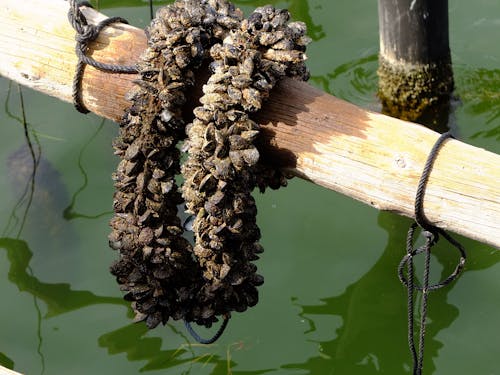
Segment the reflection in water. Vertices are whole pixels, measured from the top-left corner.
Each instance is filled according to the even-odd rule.
[[[22,192],[13,209],[3,233],[4,237],[11,229],[14,231],[17,225],[18,229],[17,235],[18,237],[24,227],[27,214],[32,202],[35,189],[35,180],[40,158],[41,152],[40,144],[38,138],[34,135],[35,147],[31,138],[31,125],[27,123],[25,112],[24,101],[21,87],[17,84],[19,97],[21,117],[16,116],[9,110],[9,104],[12,86],[12,82],[10,82],[6,99],[4,105],[5,112],[9,117],[23,126],[26,144],[22,147],[20,151],[14,153],[8,160],[8,166],[10,181],[13,183],[15,191],[20,191]],[[20,215],[18,210],[23,211]]]
[[[37,319],[37,330],[36,334],[38,338],[37,350],[41,361],[41,374],[43,374],[45,369],[45,358],[42,352],[43,337],[42,334],[42,316],[39,301],[43,301],[48,311],[44,318],[48,318],[75,310],[88,306],[98,304],[114,304],[127,306],[127,304],[122,298],[98,296],[91,292],[87,291],[77,291],[71,290],[70,285],[66,283],[44,283],[40,281],[35,277],[29,264],[32,257],[32,253],[25,241],[15,238],[2,237],[0,240],[0,249],[5,249],[7,252],[7,258],[10,264],[10,268],[8,274],[8,279],[18,287],[19,291],[30,293],[34,298],[34,303]],[[0,363],[9,368],[13,368],[14,363],[3,362],[0,356]]]
[[[52,244],[51,248],[68,245],[69,240],[60,223],[60,216],[67,194],[59,174],[42,155],[41,150],[34,154],[28,141],[10,155],[7,160],[8,177],[14,193],[20,192],[6,226],[3,232],[3,236],[9,236],[19,237],[22,232],[29,234],[30,240],[36,242],[49,239],[58,242]]]
[[[500,87],[500,69],[495,69],[491,70],[485,69],[471,69],[463,66],[459,66],[454,69],[458,72],[456,81],[457,87],[457,91],[461,99],[465,104],[465,110],[476,116],[483,116],[486,118],[485,122],[490,128],[485,130],[477,131],[472,137],[483,137],[494,138],[500,141],[500,93],[498,88]]]
[[[218,356],[211,355],[202,357],[197,359],[192,347],[186,341],[186,345],[182,345],[177,349],[173,349],[161,350],[162,339],[157,337],[144,337],[149,330],[144,324],[131,324],[112,332],[102,335],[99,339],[99,346],[106,348],[110,354],[115,354],[126,353],[128,361],[148,361],[141,369],[141,371],[148,371],[160,369],[173,368],[180,366],[188,368],[181,373],[190,374],[193,363],[198,362],[202,363],[206,365],[215,363],[221,360]],[[171,326],[167,325],[169,327],[173,330]]]
[[[380,216],[382,225],[389,233],[389,240],[384,253],[371,270],[356,282],[348,287],[342,295],[323,299],[324,304],[319,306],[302,306],[301,316],[310,319],[312,332],[314,329],[314,315],[331,314],[341,316],[343,325],[338,329],[334,340],[319,343],[322,350],[321,356],[310,358],[306,363],[287,366],[307,370],[309,374],[321,373],[322,369],[329,368],[339,374],[372,374],[376,372],[397,373],[404,373],[410,364],[405,343],[406,333],[406,301],[405,290],[400,285],[395,272],[401,257],[401,248],[405,241],[408,220],[383,212]],[[429,336],[429,353],[436,351],[436,345]]]
[[[29,293],[38,298],[45,303],[48,311],[45,318],[56,316],[65,313],[87,306],[97,304],[107,304],[128,305],[121,298],[100,296],[88,291],[73,291],[68,283],[45,283],[38,280],[29,270],[29,264],[33,254],[25,241],[13,238],[4,237],[0,239],[0,248],[7,250],[7,257],[10,263],[10,267],[8,275],[8,279],[17,286],[20,291]]]
[[[378,54],[371,55],[347,62],[338,66],[331,72],[325,75],[316,76],[312,76],[310,80],[318,85],[325,91],[337,97],[365,108],[377,112],[382,112],[382,107],[377,96],[378,84],[378,78],[377,74],[378,64]],[[443,133],[450,129],[453,131],[456,129],[454,114],[455,107],[459,104],[455,98],[451,98],[451,100],[441,103],[437,106],[429,106],[414,122],[422,124],[438,132]]]
[[[70,241],[72,232],[67,230],[59,230],[56,217],[63,210],[62,205],[66,200],[65,190],[57,172],[48,161],[42,158],[40,143],[26,120],[22,92],[19,87],[19,93],[21,117],[14,116],[9,109],[11,87],[10,85],[5,105],[5,111],[10,118],[18,122],[23,126],[26,143],[9,157],[7,161],[7,167],[9,171],[9,178],[14,191],[21,193],[14,206],[0,238],[0,249],[5,249],[10,266],[7,279],[18,287],[19,291],[30,293],[33,297],[37,320],[37,330],[36,334],[38,339],[37,351],[40,357],[41,365],[41,374],[45,373],[45,358],[42,352],[43,337],[42,332],[42,316],[39,301],[43,301],[48,309],[45,319],[91,305],[98,304],[112,304],[127,305],[123,299],[119,298],[98,296],[88,291],[77,291],[71,290],[70,285],[65,283],[45,283],[38,280],[34,275],[30,265],[30,261],[33,255],[26,241],[21,239],[23,232],[28,232],[30,237],[36,239],[42,239],[42,243],[52,239],[61,239]],[[0,352],[0,363],[9,368],[14,368],[14,362],[4,354]],[[49,248],[67,249],[65,245],[53,243]],[[33,143],[32,137],[34,137],[35,147]]]
[[[377,53],[371,55],[347,62],[338,66],[331,72],[325,75],[311,77],[311,81],[321,86],[323,90],[337,97],[372,110],[380,111],[380,105],[376,96],[377,88],[377,79],[378,57]]]
[[[76,218],[95,219],[112,213],[112,211],[108,211],[93,215],[89,215],[78,213],[74,209],[78,195],[82,193],[87,187],[88,183],[88,177],[87,173],[83,167],[83,155],[87,148],[94,140],[101,131],[105,123],[105,119],[103,119],[99,126],[96,130],[80,150],[78,158],[78,167],[81,174],[83,178],[83,182],[82,184],[73,195],[70,204],[64,208],[63,213],[63,217],[67,220],[71,220]]]
[[[9,117],[23,126],[25,142],[7,158],[8,179],[14,193],[20,194],[15,198],[16,202],[12,210],[5,227],[2,232],[2,236],[20,238],[22,231],[26,240],[33,243],[46,243],[50,238],[51,244],[45,248],[53,249],[69,246],[72,235],[71,231],[63,229],[60,220],[60,213],[67,198],[66,190],[59,174],[47,159],[43,157],[40,142],[36,133],[26,118],[24,110],[22,91],[19,89],[20,109],[20,117],[13,114],[9,109],[11,85],[9,89],[5,104],[5,110]]]
[[[0,365],[1,365],[7,368],[12,369],[14,368],[14,361],[4,354],[5,353],[0,352]]]
[[[336,315],[342,317],[342,325],[336,332],[336,338],[330,341],[318,342],[322,352],[304,363],[287,365],[286,368],[307,370],[307,374],[323,374],[328,367],[332,373],[347,374],[372,374],[377,372],[394,374],[409,373],[412,364],[407,344],[407,321],[406,290],[399,282],[396,272],[399,262],[405,251],[404,247],[409,220],[383,211],[379,215],[379,225],[389,233],[388,243],[382,256],[368,272],[356,282],[348,287],[342,295],[323,299],[324,305],[304,305],[299,315],[310,322],[311,332],[316,330],[314,320],[316,315]],[[459,315],[458,308],[446,302],[448,294],[457,283],[452,284],[429,295],[428,322],[426,332],[424,367],[427,375],[436,371],[434,362],[444,344],[435,338],[440,331],[450,326]],[[470,250],[469,261],[466,265],[465,272],[489,267],[500,262],[500,251],[495,253],[471,240],[461,239],[465,247]],[[442,267],[441,278],[446,277],[456,265],[456,254],[448,250],[445,244],[439,244],[433,253]]]
[[[28,212],[31,206],[35,192],[35,181],[40,159],[41,151],[40,143],[35,134],[34,138],[36,145],[36,152],[30,135],[31,125],[27,123],[24,103],[24,99],[21,87],[17,84],[19,97],[21,117],[14,116],[9,109],[9,103],[12,85],[10,81],[8,93],[5,103],[5,111],[9,117],[22,125],[24,130],[24,135],[26,142],[26,146],[18,156],[18,152],[14,153],[14,158],[9,159],[8,164],[14,164],[15,167],[19,160],[21,163],[16,166],[20,169],[15,172],[13,177],[10,168],[11,176],[11,181],[14,181],[15,187],[23,187],[21,195],[14,207],[2,235],[4,236],[11,230],[16,231],[16,225],[18,228],[16,238],[19,238],[24,227],[28,216]],[[41,350],[43,340],[41,334],[41,313],[37,298],[34,294],[33,298],[37,319],[37,337],[38,341],[37,350],[41,363],[41,374],[43,375],[45,371],[45,358]],[[33,273],[31,268],[27,267],[27,271],[32,275]],[[23,213],[18,218],[18,209]],[[15,181],[18,176],[22,176],[20,180]],[[11,368],[14,366],[14,361]]]
[[[338,66],[331,72],[325,75],[316,76],[312,76],[311,80],[322,87],[323,90],[337,97],[373,111],[384,113],[382,106],[377,96],[378,84],[378,77],[377,73],[378,65],[378,54],[371,55],[347,62]],[[441,133],[445,132],[450,128],[455,128],[454,124],[450,123],[454,120],[453,113],[454,107],[456,100],[452,97],[451,100],[443,102],[438,105],[427,107],[419,117],[412,120]],[[386,114],[394,116],[394,114],[389,113],[385,113]]]
[[[166,325],[177,338],[182,337],[184,342],[176,348],[162,350],[162,339],[158,337],[144,337],[150,330],[143,324],[130,324],[121,328],[103,335],[99,339],[99,346],[103,347],[108,349],[110,355],[126,353],[128,361],[146,361],[145,365],[140,369],[141,372],[165,369],[176,369],[179,374],[197,374],[200,367],[211,367],[210,374],[215,375],[232,374],[232,368],[236,365],[231,359],[231,352],[240,349],[240,343],[231,344],[225,348],[225,357],[216,353],[221,348],[217,345],[190,344],[187,337],[182,333],[178,331],[170,324]],[[267,373],[269,370],[243,372],[247,375],[255,375]]]

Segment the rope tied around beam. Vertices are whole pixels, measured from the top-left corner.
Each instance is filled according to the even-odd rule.
[[[147,30],[148,46],[138,63],[139,78],[134,89],[126,96],[132,103],[120,125],[120,133],[112,146],[121,160],[113,177],[116,189],[113,203],[115,214],[111,221],[110,247],[119,251],[119,259],[110,267],[136,314],[135,321],[144,321],[150,329],[171,319],[184,320],[187,330],[198,341],[206,344],[216,341],[224,330],[233,311],[241,312],[258,303],[258,288],[264,281],[254,262],[263,250],[259,242],[260,231],[256,223],[257,207],[251,194],[256,186],[262,191],[286,185],[287,175],[266,165],[261,158],[256,145],[261,128],[251,117],[261,106],[279,80],[286,76],[304,80],[309,76],[305,66],[306,28],[303,22],[288,22],[290,18],[288,11],[266,6],[257,8],[246,20],[240,10],[226,0],[179,0],[159,10]],[[191,114],[185,114],[186,92],[195,86],[195,70],[209,67],[210,77],[204,86],[200,104]],[[203,339],[193,330],[192,323],[209,327],[222,317],[223,323],[211,339]],[[194,246],[184,236],[184,229],[177,211],[193,216]],[[181,167],[179,145],[182,140],[189,156]],[[184,183],[180,188],[176,182],[176,176],[182,172]]]
[[[408,304],[408,342],[413,362],[413,375],[422,375],[425,341],[425,335],[429,292],[444,287],[458,278],[464,267],[466,259],[466,252],[462,245],[442,229],[431,224],[425,217],[423,207],[425,191],[433,165],[442,146],[447,139],[452,138],[451,132],[446,132],[439,137],[430,151],[418,184],[415,201],[415,222],[409,227],[406,243],[406,253],[398,267],[398,276],[403,285],[407,288]],[[445,279],[435,284],[429,284],[431,251],[432,247],[438,242],[441,234],[460,254],[460,259],[452,273]],[[414,331],[414,290],[422,291],[422,296],[418,353],[415,346]],[[413,257],[424,252],[424,269],[422,286],[415,285],[415,279]],[[422,235],[425,239],[425,244],[414,250],[414,240],[416,229],[423,228]],[[407,276],[403,275],[405,266],[407,270]]]
[[[129,66],[103,63],[98,61],[87,55],[89,43],[96,40],[103,29],[108,26],[114,23],[123,23],[128,24],[128,21],[121,17],[111,17],[103,20],[96,25],[89,24],[85,16],[79,8],[83,6],[92,8],[92,5],[87,1],[69,0],[70,5],[68,13],[68,20],[76,32],[75,38],[76,42],[75,50],[78,60],[73,81],[72,92],[73,104],[78,111],[85,114],[90,112],[83,103],[81,95],[81,86],[85,65],[89,65],[106,72],[114,73],[137,74],[138,70],[136,66]]]

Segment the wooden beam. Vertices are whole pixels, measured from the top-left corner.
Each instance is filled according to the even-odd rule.
[[[67,14],[69,3],[63,0],[29,0],[25,1],[7,0],[0,0],[1,14],[0,33],[1,63],[0,74],[26,86],[71,103],[72,81],[77,61],[75,53],[75,32],[68,21]],[[86,67],[82,86],[84,103],[90,110],[101,116],[115,120],[119,120],[128,104],[123,96],[132,88],[134,76],[123,74],[110,75],[90,67]],[[125,24],[115,24],[114,27],[106,28],[93,45],[92,56],[98,61],[128,65],[133,65],[145,48],[147,41],[143,30]],[[96,23],[107,17],[91,9],[84,8],[84,12],[90,22]]]
[[[270,99],[258,116],[264,135],[261,148],[266,160],[291,170],[295,175],[358,200],[381,210],[387,210],[412,217],[415,192],[419,178],[429,151],[439,135],[425,127],[364,110],[321,91],[305,83],[285,79],[273,92]],[[2,15],[0,30],[0,74],[24,85],[67,101],[71,99],[71,87],[76,59],[74,52],[74,32],[66,18],[68,3],[62,0],[0,0]],[[425,195],[424,210],[428,220],[438,226],[500,248],[500,155],[450,139],[443,146],[435,163]],[[92,112],[117,121],[129,104],[123,96],[133,85],[134,75],[112,75],[87,67],[83,83],[83,101]],[[104,30],[92,48],[92,54],[98,60],[112,63],[133,64],[146,47],[146,39],[142,30],[121,24]],[[88,19],[95,22],[104,16],[91,9],[85,9]]]

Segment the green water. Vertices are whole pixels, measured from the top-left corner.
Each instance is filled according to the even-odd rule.
[[[106,246],[113,188],[110,176],[117,162],[109,146],[118,126],[92,115],[82,116],[66,103],[22,89],[31,141],[42,151],[35,180],[31,185],[32,168],[21,121],[20,96],[16,85],[0,77],[1,128],[0,147],[0,231],[0,364],[27,374],[195,374],[409,374],[411,363],[406,340],[406,295],[396,276],[396,268],[402,256],[408,219],[372,209],[343,196],[298,179],[291,180],[288,188],[256,196],[263,244],[266,250],[257,266],[265,277],[258,305],[244,313],[234,315],[226,332],[216,344],[208,346],[191,344],[182,324],[177,321],[149,332],[142,324],[131,324],[131,313],[107,268],[117,255]],[[463,276],[454,284],[431,295],[426,341],[425,374],[500,374],[500,324],[497,317],[500,312],[500,250],[460,237],[470,256]],[[290,1],[273,2],[277,6],[291,8],[295,18],[306,21],[314,40],[308,51],[312,84],[359,105],[376,110],[378,32],[376,1]],[[452,124],[463,141],[500,153],[500,44],[500,3],[496,0],[466,1],[450,0],[450,33],[458,96]],[[125,16],[135,25],[144,26],[150,16],[146,2],[138,0],[119,1],[99,0],[99,7],[107,14]],[[441,245],[432,261],[433,280],[450,272],[457,256]],[[245,12],[265,1],[238,1]]]

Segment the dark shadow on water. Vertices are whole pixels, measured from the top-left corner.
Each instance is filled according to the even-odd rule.
[[[307,370],[307,374],[331,373],[346,374],[372,374],[378,372],[393,374],[404,373],[409,364],[405,342],[406,336],[406,303],[405,292],[397,280],[396,269],[402,254],[401,247],[405,240],[406,230],[409,220],[390,214],[380,214],[380,222],[389,233],[388,243],[382,256],[371,269],[355,283],[349,286],[344,293],[338,296],[322,299],[323,305],[302,305],[300,316],[311,322],[311,331],[315,332],[314,315],[336,315],[342,317],[342,326],[337,329],[335,340],[320,343],[323,355],[311,358],[303,364],[289,364],[286,368]],[[434,344],[429,339],[429,352]]]
[[[484,117],[487,130],[476,131],[472,136],[473,138],[484,137],[500,140],[500,69],[487,69],[481,68],[472,69],[461,66],[455,67],[458,73],[456,81],[457,87],[457,91],[464,104],[465,111],[470,113],[475,116],[480,116]]]
[[[144,324],[130,324],[114,331],[105,334],[100,337],[98,342],[100,347],[107,348],[109,354],[113,355],[125,353],[128,361],[146,361],[146,364],[141,368],[141,372],[161,369],[174,368],[180,366],[188,368],[182,371],[182,374],[189,374],[193,365],[198,362],[206,365],[211,364],[215,364],[222,360],[218,356],[208,355],[197,358],[193,350],[186,340],[186,343],[175,349],[162,350],[162,339],[158,337],[144,337],[149,330]]]
[[[310,333],[315,331],[315,316],[326,315],[339,316],[342,320],[342,326],[336,330],[336,336],[334,340],[318,342],[322,350],[320,355],[313,357],[302,363],[287,365],[283,368],[305,370],[307,374],[337,373],[342,374],[371,374],[375,373],[394,374],[411,373],[410,369],[412,365],[407,342],[407,303],[406,290],[400,283],[397,277],[397,267],[405,251],[406,234],[410,220],[382,211],[379,215],[379,224],[388,234],[388,240],[384,253],[369,271],[355,283],[348,286],[343,294],[323,299],[321,305],[299,305],[301,310],[300,316],[310,322]],[[426,374],[432,374],[436,369],[434,361],[438,357],[439,351],[445,344],[437,339],[439,332],[449,327],[459,315],[459,310],[453,305],[447,302],[449,292],[460,283],[459,279],[454,283],[430,294],[427,330],[425,344],[424,370]],[[465,272],[491,267],[500,261],[500,252],[492,253],[488,247],[471,240],[460,238],[470,255]],[[447,276],[456,265],[457,257],[444,243],[440,243],[433,252],[442,269],[441,278]]]
[[[22,232],[24,240],[35,244],[44,243],[46,249],[65,249],[70,246],[75,233],[69,228],[62,228],[60,216],[64,208],[64,203],[67,199],[67,192],[59,173],[44,156],[37,134],[26,118],[22,92],[19,87],[20,116],[13,115],[9,108],[11,89],[10,85],[5,104],[5,111],[10,118],[21,125],[24,131],[24,143],[15,151],[8,156],[6,161],[7,177],[15,197],[15,202],[2,233],[2,237],[10,237],[19,238]]]
[[[115,297],[98,296],[89,291],[76,291],[71,289],[70,284],[64,283],[45,283],[40,281],[28,271],[32,253],[25,241],[18,239],[4,237],[0,239],[0,249],[6,250],[10,266],[8,274],[8,278],[12,283],[16,285],[21,292],[26,292],[38,298],[46,304],[47,310],[46,318],[52,317],[91,305],[98,304],[128,305],[123,299]]]
[[[5,114],[23,127],[25,143],[7,158],[8,178],[13,190],[17,196],[11,212],[7,219],[0,238],[0,249],[5,249],[10,266],[7,277],[22,292],[26,292],[33,296],[34,309],[37,317],[36,336],[38,340],[37,351],[40,358],[40,373],[45,374],[45,356],[42,351],[43,340],[42,327],[42,320],[96,304],[109,304],[128,305],[122,298],[99,296],[89,291],[75,291],[66,283],[44,283],[35,276],[30,264],[33,254],[26,238],[33,244],[43,244],[43,249],[57,249],[43,255],[55,258],[57,251],[67,251],[75,238],[75,234],[70,228],[59,225],[66,195],[66,191],[59,174],[42,155],[42,150],[36,134],[26,119],[22,89],[18,88],[20,107],[20,116],[13,115],[9,107],[12,85],[11,83],[5,103]],[[16,363],[0,352],[0,364],[12,369]],[[44,302],[48,311],[43,318],[41,313],[40,302]]]
[[[377,88],[377,80],[378,54],[373,54],[344,63],[336,67],[329,73],[317,76],[312,75],[310,80],[327,92],[334,96],[363,107],[372,110],[380,112],[381,108],[379,102],[376,96]]]
[[[14,367],[14,361],[8,357],[8,356],[1,352],[0,353],[0,365],[5,367],[9,369],[13,369]]]
[[[14,194],[18,194],[16,198],[16,203],[13,208],[7,224],[3,231],[3,236],[17,236],[22,232],[29,242],[37,243],[51,241],[50,246],[45,247],[51,249],[64,248],[70,245],[73,232],[69,232],[61,224],[60,215],[64,208],[64,203],[67,199],[67,193],[59,173],[52,166],[48,160],[43,157],[41,150],[37,153],[35,160],[33,158],[29,144],[25,143],[7,158],[8,178]]]
[[[107,349],[110,355],[125,354],[128,361],[145,361],[139,372],[155,371],[163,369],[177,369],[179,374],[186,375],[190,374],[196,375],[200,367],[210,367],[210,375],[224,375],[228,374],[239,375],[257,375],[272,372],[271,369],[251,371],[239,371],[231,369],[237,365],[231,358],[231,352],[238,349],[239,343],[229,344],[225,349],[226,356],[220,355],[220,344],[207,345],[197,344],[190,344],[187,337],[172,325],[168,324],[163,328],[156,328],[162,330],[168,330],[167,336],[174,335],[177,340],[180,335],[184,342],[176,347],[169,349],[162,349],[162,339],[158,337],[145,337],[149,330],[144,323],[128,325],[103,335],[99,339],[99,346]]]

